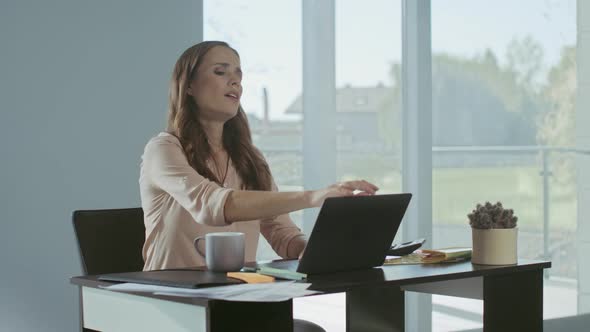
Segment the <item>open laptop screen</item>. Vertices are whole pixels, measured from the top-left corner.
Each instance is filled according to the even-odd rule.
[[[265,264],[273,267],[293,269],[309,275],[366,269],[382,265],[385,259],[387,251],[393,241],[411,198],[410,193],[369,196],[356,196],[332,198],[326,199],[321,209],[309,239],[306,249],[299,263],[293,262],[277,262]]]

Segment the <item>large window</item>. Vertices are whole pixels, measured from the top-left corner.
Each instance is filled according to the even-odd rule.
[[[295,102],[301,95],[301,1],[284,1],[262,0],[248,2],[236,0],[231,1],[204,1],[204,40],[225,40],[240,53],[243,72],[243,90],[242,105],[248,116],[254,143],[265,155],[279,189],[283,191],[302,189],[301,134],[301,114],[290,110]],[[270,259],[276,256],[266,241],[261,236],[258,254],[258,259]],[[301,224],[301,211],[290,214],[297,224]]]
[[[448,1],[432,0],[433,146],[433,228],[434,246],[440,247],[472,244],[466,215],[479,203],[501,201],[506,207],[513,208],[519,219],[519,258],[550,259],[553,265],[547,272],[545,283],[545,318],[576,315],[575,279],[576,275],[576,179],[573,166],[575,154],[568,149],[574,147],[574,132],[573,128],[576,82],[575,60],[576,44],[576,1]],[[434,311],[460,317],[455,328],[470,328],[481,325],[481,303],[459,302],[450,298],[434,297]],[[433,326],[439,325],[434,315]]]
[[[548,259],[554,263],[545,278],[545,318],[576,315],[576,178],[573,168],[574,152],[574,111],[576,88],[576,0],[548,1],[533,0],[507,1],[431,0],[432,79],[432,119],[432,139],[433,241],[427,247],[471,246],[471,236],[466,215],[479,203],[500,201],[519,217],[519,258]],[[382,193],[401,192],[402,106],[402,1],[373,0],[369,1],[335,0],[335,102],[336,160],[334,172],[337,180],[363,178],[380,185]],[[302,88],[302,3],[298,0],[283,1],[263,0],[248,2],[237,0],[219,2],[206,0],[204,4],[204,38],[226,40],[241,53],[245,91],[242,103],[249,117],[255,143],[265,154],[280,190],[300,190],[303,186],[303,118],[304,114]],[[481,327],[482,302],[433,295],[433,331],[448,331]],[[343,298],[326,300],[321,307],[337,309],[324,317],[327,329],[342,330],[344,326],[338,315],[343,315]],[[276,257],[262,238],[259,259]],[[292,217],[301,227],[302,213],[292,213]]]
[[[381,193],[399,192],[401,188],[401,51],[401,1],[378,0],[368,1],[340,0],[336,2],[336,89],[337,175],[339,180],[363,178],[378,185]]]
[[[372,0],[370,4],[347,0],[336,1],[336,103],[337,163],[335,171],[339,180],[362,178],[380,185],[383,193],[400,191],[401,125],[401,6],[398,1]],[[244,92],[242,104],[248,115],[255,143],[265,154],[280,190],[300,190],[302,186],[302,131],[303,105],[302,100],[301,1],[276,1],[266,0],[246,3],[242,1],[204,1],[204,36],[205,40],[218,39],[227,41],[240,52],[244,76]],[[273,253],[262,238],[258,258],[273,258]],[[301,225],[302,212],[290,214],[295,222]]]

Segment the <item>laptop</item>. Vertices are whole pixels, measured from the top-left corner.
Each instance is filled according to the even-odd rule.
[[[410,201],[412,195],[408,193],[368,196],[355,196],[331,198],[326,199],[322,206],[304,252],[300,260],[285,260],[266,263],[261,265],[294,271],[311,275],[367,269],[382,265],[397,232]]]

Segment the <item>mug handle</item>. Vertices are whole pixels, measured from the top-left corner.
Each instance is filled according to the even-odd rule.
[[[196,248],[197,253],[204,257],[205,257],[205,253],[201,252],[199,248],[198,244],[200,240],[205,240],[205,236],[202,236],[195,238],[193,243],[194,245],[195,250]]]

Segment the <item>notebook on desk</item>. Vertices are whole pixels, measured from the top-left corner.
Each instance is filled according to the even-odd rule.
[[[225,273],[216,273],[208,271],[184,269],[166,270],[145,271],[103,274],[97,278],[102,281],[121,282],[126,282],[157,285],[164,286],[188,288],[199,288],[234,284],[245,283],[241,280],[227,277]]]
[[[366,269],[382,265],[400,225],[411,198],[410,193],[381,195],[331,198],[326,199],[320,211],[301,260],[285,260],[262,264],[261,265],[304,273],[309,275]]]

